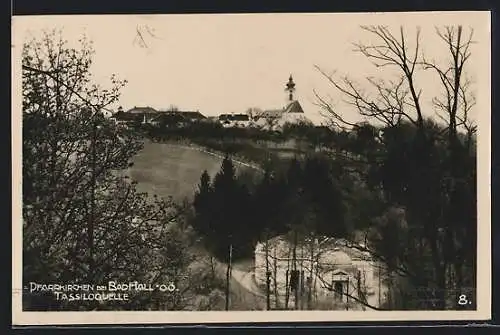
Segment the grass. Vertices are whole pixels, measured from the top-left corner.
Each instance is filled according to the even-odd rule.
[[[127,171],[128,176],[133,180],[138,181],[137,188],[140,192],[146,192],[151,195],[155,194],[166,199],[170,196],[177,201],[187,198],[191,199],[195,191],[200,180],[201,175],[205,169],[213,178],[220,169],[222,158],[206,152],[188,148],[186,146],[167,143],[156,143],[148,141],[144,143],[144,148],[134,157],[133,161],[134,165]],[[235,164],[237,171],[245,169],[245,167]]]

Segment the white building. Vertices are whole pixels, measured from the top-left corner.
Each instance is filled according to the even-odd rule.
[[[254,127],[266,130],[280,131],[286,123],[296,124],[301,122],[310,123],[310,120],[306,117],[303,109],[299,102],[293,98],[293,93],[295,90],[295,84],[291,75],[290,75],[288,83],[286,85],[286,90],[288,94],[287,104],[282,108],[277,109],[261,110],[257,108],[249,108],[245,114],[223,114],[219,116],[218,120],[225,128],[238,127]]]
[[[250,126],[251,122],[250,117],[246,114],[223,114],[218,117],[218,121],[221,123],[224,128],[234,128],[232,127],[246,128]]]
[[[139,107],[135,106],[126,112],[120,107],[116,113],[110,117],[117,124],[147,124],[155,126],[165,125],[181,127],[197,122],[206,120],[206,117],[198,111],[181,111],[177,109],[157,110],[151,107]]]
[[[367,306],[379,307],[383,302],[386,291],[383,281],[383,267],[371,258],[369,254],[360,251],[344,240],[338,240],[327,238],[304,239],[295,243],[292,235],[279,236],[257,245],[255,252],[255,279],[258,286],[267,292],[267,279],[269,278],[269,289],[274,299],[278,298],[278,308],[284,308],[285,300],[289,301],[288,308],[296,308],[295,299],[302,308],[308,304],[311,309],[353,309],[358,310],[371,309]]]
[[[255,115],[255,124],[259,127],[269,130],[281,130],[286,123],[296,124],[301,122],[310,123],[310,120],[306,117],[303,109],[299,102],[293,98],[293,94],[295,91],[295,84],[291,75],[290,74],[289,80],[286,85],[286,90],[288,93],[288,98],[287,103],[282,109],[266,110],[259,114]]]

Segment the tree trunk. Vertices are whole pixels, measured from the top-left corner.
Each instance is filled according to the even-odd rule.
[[[285,310],[288,310],[289,299],[290,293],[289,277],[290,271],[290,256],[291,250],[290,248],[287,257],[287,266],[285,282]]]
[[[302,247],[301,250],[301,258],[300,265],[299,288],[299,295],[300,303],[299,301],[300,309],[303,310],[304,308],[304,269],[303,265],[304,261],[303,262],[304,256],[304,251]]]
[[[311,245],[310,262],[310,267],[308,285],[308,290],[307,305],[309,310],[311,309],[312,301],[312,289],[314,265],[314,246],[315,240],[314,238]]]
[[[446,277],[446,268],[445,264],[441,264],[441,259],[438,248],[437,243],[437,236],[431,236],[431,249],[433,260],[434,270],[437,287],[434,291],[434,298],[436,302],[434,308],[438,310],[443,310],[445,306],[445,299]]]
[[[381,307],[382,303],[381,298],[381,274],[381,264],[379,264],[378,267],[378,307]]]
[[[266,233],[265,253],[266,261],[266,306],[267,310],[270,310],[270,283],[270,279],[269,260],[269,245],[268,234]]]
[[[277,276],[277,265],[276,252],[276,248],[274,248],[273,271],[274,292],[275,298],[275,308],[279,308],[280,306],[278,305],[280,305],[278,293]]]
[[[216,265],[214,261],[214,257],[212,256],[210,256],[211,273],[211,280],[214,281],[216,277]]]
[[[93,120],[92,127],[91,156],[91,171],[90,204],[90,212],[87,231],[88,235],[88,258],[89,262],[88,277],[89,284],[93,282],[93,276],[95,271],[94,264],[94,227],[95,205],[96,168],[96,129],[96,125]]]
[[[440,310],[444,310],[446,306],[446,266],[441,266],[443,267],[438,268],[437,275],[437,288],[436,292],[435,297],[437,300],[436,309]]]
[[[293,258],[293,271],[297,271],[297,242],[298,238],[296,230],[294,233]],[[295,310],[299,310],[299,290],[300,282],[299,284],[300,279],[297,279],[297,281],[295,284],[294,294],[295,300],[294,302]],[[300,278],[299,275],[298,278]]]
[[[227,265],[226,280],[226,290],[225,295],[226,293],[225,310],[228,311],[229,309],[230,287],[231,270],[232,256],[232,242],[230,242],[229,247],[229,260]]]
[[[347,282],[346,289],[346,310],[349,310],[349,277]]]
[[[313,292],[315,297],[315,300],[313,301],[317,302],[317,292],[316,290],[318,277],[319,275],[319,254],[317,254],[315,258],[316,264],[316,266],[314,272],[314,273]]]

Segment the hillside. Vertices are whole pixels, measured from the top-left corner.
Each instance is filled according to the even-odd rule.
[[[220,169],[223,157],[222,155],[205,151],[197,147],[170,143],[159,143],[146,141],[142,150],[134,157],[133,161],[134,165],[128,169],[127,174],[131,179],[138,182],[137,188],[141,192],[146,192],[151,195],[155,194],[164,198],[171,196],[176,200],[181,200],[186,197],[191,198],[200,180],[201,173],[206,169],[213,178]],[[237,172],[241,172],[251,168],[246,164],[236,160],[234,161]]]

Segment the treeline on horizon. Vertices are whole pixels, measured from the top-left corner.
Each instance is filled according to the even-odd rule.
[[[286,123],[280,131],[276,130],[269,130],[253,127],[237,127],[225,128],[220,124],[216,122],[202,122],[196,121],[180,127],[161,125],[157,126],[145,125],[138,125],[132,126],[146,136],[154,141],[162,142],[165,141],[177,141],[188,140],[199,145],[226,153],[233,154],[243,154],[255,162],[263,164],[266,160],[265,153],[252,150],[260,145],[265,146],[265,143],[283,144],[289,140],[294,139],[306,142],[311,146],[332,146],[336,138],[336,133],[327,127],[321,126],[315,126],[312,124],[303,122],[295,124],[290,123]]]

